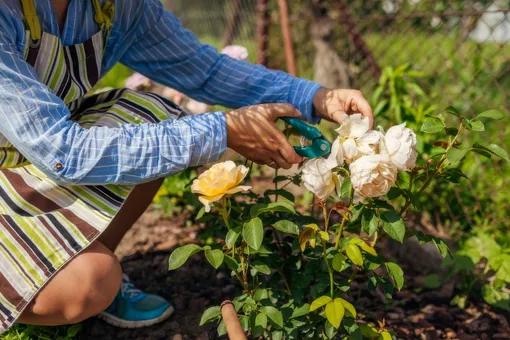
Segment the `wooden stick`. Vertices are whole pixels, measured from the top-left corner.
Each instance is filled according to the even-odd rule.
[[[286,0],[278,0],[279,9],[281,21],[281,28],[283,37],[285,56],[286,57],[287,71],[290,75],[298,76],[294,52],[292,37],[290,27],[288,12],[288,5]]]
[[[228,336],[230,340],[248,340],[241,325],[236,311],[231,301],[227,300],[221,304],[221,311],[223,320],[226,326]]]
[[[268,3],[268,0],[257,0],[257,19],[256,23],[257,27],[256,29],[257,45],[257,63],[267,67],[268,65],[269,45],[270,23],[270,15]]]
[[[239,32],[240,20],[241,0],[232,0],[232,8],[227,26],[223,43],[224,48],[225,47],[232,44],[233,41]]]

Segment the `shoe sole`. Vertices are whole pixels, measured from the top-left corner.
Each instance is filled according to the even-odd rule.
[[[107,323],[116,327],[123,328],[129,328],[133,329],[136,328],[140,328],[152,326],[168,319],[174,312],[174,309],[171,305],[164,313],[157,318],[149,320],[131,321],[121,319],[110,314],[103,312],[96,316],[103,320]]]

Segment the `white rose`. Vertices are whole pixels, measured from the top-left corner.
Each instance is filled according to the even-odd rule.
[[[396,182],[398,169],[393,164],[388,156],[384,155],[367,155],[358,159],[350,165],[351,175],[351,181],[354,189],[361,195],[365,197],[378,197],[386,194],[395,182]]]
[[[332,169],[337,166],[332,164],[323,158],[318,158],[316,159],[312,159],[306,162],[302,170],[303,174],[302,177],[304,184],[304,186],[322,200],[326,200],[335,190],[339,191],[344,178],[332,172]]]
[[[402,171],[406,171],[415,167],[417,156],[416,148],[417,140],[416,136],[413,130],[405,127],[405,122],[403,124],[391,127],[381,140],[380,147],[380,153],[388,156],[397,168]]]
[[[378,146],[381,136],[379,132],[375,131],[369,131],[369,121],[368,117],[362,118],[361,114],[355,114],[350,116],[344,122],[336,131],[339,134],[338,141],[342,147],[343,157],[348,164],[365,155],[374,154],[378,152]]]

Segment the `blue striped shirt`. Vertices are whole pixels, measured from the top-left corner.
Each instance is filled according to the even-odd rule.
[[[33,68],[24,61],[23,55],[26,34],[20,0],[0,0],[0,133],[12,143],[27,159],[43,171],[52,179],[60,183],[97,184],[136,184],[177,173],[190,166],[196,166],[217,160],[226,148],[226,125],[224,112],[215,112],[185,117],[179,120],[167,121],[160,124],[125,125],[118,129],[102,127],[86,129],[69,120],[70,113],[63,101],[52,93],[50,89],[39,81]],[[213,47],[201,44],[191,32],[185,29],[174,15],[164,9],[159,0],[114,0],[116,12],[114,24],[102,63],[102,76],[119,62],[162,84],[176,89],[202,102],[235,108],[262,103],[291,103],[302,112],[307,121],[314,122],[312,102],[319,85],[303,79],[298,79],[280,71],[272,71],[218,54]],[[60,37],[66,46],[82,43],[99,31],[93,18],[94,12],[91,0],[71,0],[65,26],[61,35],[51,0],[36,0],[36,9],[44,31]]]

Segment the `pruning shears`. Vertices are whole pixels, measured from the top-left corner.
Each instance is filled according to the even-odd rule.
[[[296,153],[302,157],[309,158],[317,158],[329,154],[331,151],[331,144],[326,139],[319,129],[316,128],[307,124],[301,120],[296,118],[286,117],[280,118],[294,128],[301,136],[302,141],[300,146],[294,146]],[[312,143],[309,145],[305,146],[303,139],[306,139]]]

